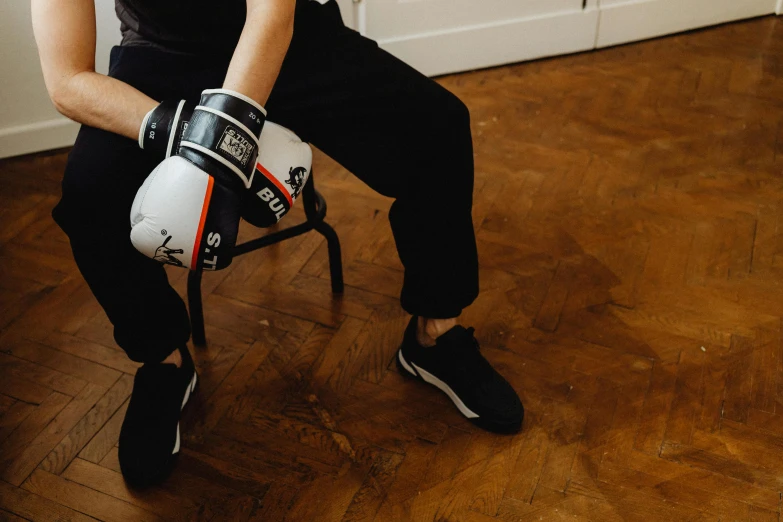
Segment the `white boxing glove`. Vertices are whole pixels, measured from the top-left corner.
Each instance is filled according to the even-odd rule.
[[[135,248],[147,256],[163,263],[194,269],[200,267],[205,270],[216,270],[229,265],[232,257],[231,250],[235,244],[238,231],[240,198],[237,192],[229,189],[184,158],[175,155],[161,163],[147,178],[137,193],[131,208],[131,227],[130,239]]]
[[[217,270],[231,264],[239,226],[242,196],[251,185],[254,176],[261,132],[265,122],[266,112],[262,106],[241,93],[224,89],[206,89],[203,93],[182,136],[177,155],[168,157],[153,171],[138,191],[131,210],[131,242],[141,253],[160,261],[193,269]]]
[[[267,121],[264,126],[259,141],[259,151],[255,170],[249,190],[242,195],[242,218],[258,227],[267,227],[275,224],[290,210],[310,175],[312,164],[312,151],[309,145],[305,143],[292,131],[280,125]]]

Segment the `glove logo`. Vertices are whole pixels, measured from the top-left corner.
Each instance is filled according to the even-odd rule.
[[[167,247],[167,245],[173,236],[168,236],[164,241],[162,245],[156,249],[153,259],[163,263],[181,267],[184,266],[182,262],[173,255],[175,254],[184,254],[184,249],[172,249]]]
[[[292,199],[296,199],[301,191],[303,186],[303,182],[305,177],[307,173],[307,169],[303,167],[291,167],[289,171],[289,179],[284,182],[290,186],[293,191]]]
[[[227,126],[220,140],[219,149],[225,153],[233,160],[239,163],[243,166],[246,166],[255,148],[254,145],[234,128],[230,126]]]

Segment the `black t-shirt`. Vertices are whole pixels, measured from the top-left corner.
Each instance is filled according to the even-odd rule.
[[[191,52],[222,53],[235,47],[241,33],[246,15],[246,0],[115,0],[115,11],[121,23],[122,45],[150,46],[176,51]]]

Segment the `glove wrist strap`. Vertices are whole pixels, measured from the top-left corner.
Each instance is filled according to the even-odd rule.
[[[156,110],[160,106],[158,105],[146,113],[145,117],[143,119],[139,130],[138,141],[139,146],[143,151],[145,141],[144,139],[147,133],[147,128],[148,122],[151,116]]]
[[[185,100],[181,100],[177,106],[176,110],[170,131],[169,138],[166,149],[165,158],[167,158],[176,153],[184,131],[184,129],[180,129],[182,122],[183,111],[185,104]],[[186,120],[183,124],[187,124]]]
[[[193,116],[183,138],[180,154],[213,175],[230,172],[238,176],[245,188],[251,187],[259,145],[259,139],[266,117],[266,112],[260,105],[243,95],[223,89],[213,89],[203,91],[200,103],[194,111]]]
[[[162,160],[176,153],[183,130],[182,128],[185,105],[185,100],[165,100],[146,114],[143,120],[139,135],[139,146]]]

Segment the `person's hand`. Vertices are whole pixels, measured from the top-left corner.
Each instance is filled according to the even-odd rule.
[[[151,258],[193,269],[218,270],[231,264],[240,218],[241,195],[251,187],[259,148],[259,137],[265,121],[266,113],[262,107],[241,94],[221,89],[204,91],[181,140],[178,155],[170,156],[157,166],[138,191],[131,209],[131,241],[139,251]]]
[[[309,177],[312,163],[312,152],[309,146],[301,141],[297,135],[287,128],[267,121],[259,139],[259,151],[255,171],[252,176],[249,192],[242,195],[242,218],[257,227],[268,227],[277,223],[292,207]],[[160,161],[178,153],[183,136],[191,118],[193,110],[185,101],[165,100],[146,115],[139,134],[139,146]]]

